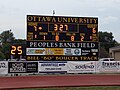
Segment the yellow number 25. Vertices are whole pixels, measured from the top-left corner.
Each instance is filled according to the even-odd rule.
[[[12,46],[11,53],[11,54],[16,55],[14,54],[20,54],[18,55],[22,54],[22,46]],[[17,50],[17,53],[16,52]]]

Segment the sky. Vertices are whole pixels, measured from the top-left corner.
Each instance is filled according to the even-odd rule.
[[[55,16],[64,16],[83,17],[98,17],[98,23],[99,31],[108,32],[112,32],[115,40],[120,43],[120,5],[120,0],[0,0],[0,33],[1,33],[6,30],[10,30],[11,29],[16,39],[26,39],[26,31],[27,33],[26,26],[26,15],[47,15],[52,16],[53,14],[53,10],[55,10]]]

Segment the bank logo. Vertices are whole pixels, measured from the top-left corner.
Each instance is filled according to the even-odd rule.
[[[67,50],[66,48],[65,55],[72,55],[72,50],[68,48]]]
[[[80,54],[80,50],[79,49],[75,49],[74,52],[74,54],[79,55]]]
[[[64,51],[66,52],[63,54],[68,55],[81,55],[81,49],[79,48],[80,49],[76,48],[71,48],[73,49],[69,48],[66,48]]]

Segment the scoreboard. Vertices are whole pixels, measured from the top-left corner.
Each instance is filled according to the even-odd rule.
[[[46,60],[59,61],[85,61],[94,60],[94,61],[98,60],[98,18],[96,17],[74,17],[56,16],[50,16],[32,15],[27,15],[27,46],[26,50],[27,60],[32,61],[30,60],[48,61]]]
[[[48,41],[80,41],[78,42],[83,41],[92,41],[94,42],[98,41],[98,19],[96,18],[74,17],[68,17],[52,16],[34,16],[28,15],[27,18],[27,40],[31,40]]]

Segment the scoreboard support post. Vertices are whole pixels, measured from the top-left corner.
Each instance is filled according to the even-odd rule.
[[[11,55],[11,61],[13,59],[13,55]]]

